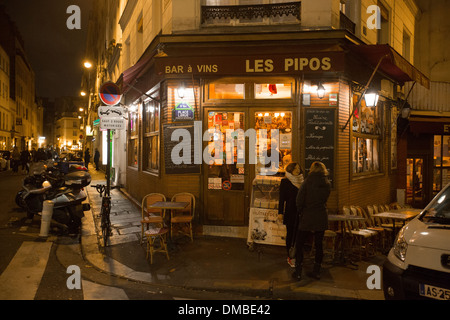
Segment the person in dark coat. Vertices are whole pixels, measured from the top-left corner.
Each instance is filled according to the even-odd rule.
[[[85,166],[88,170],[88,166],[90,161],[90,156],[89,149],[88,147],[85,151],[84,156]]]
[[[31,158],[30,152],[28,150],[24,149],[21,153],[20,155],[20,159],[22,166],[22,173],[25,169],[26,170],[28,174],[29,171],[29,168],[28,163],[30,162]]]
[[[295,231],[297,227],[297,214],[296,199],[299,187],[303,182],[303,171],[298,163],[289,163],[286,167],[285,178],[282,179],[280,185],[278,214],[283,215],[283,223],[286,227],[286,247],[288,256],[287,259],[288,263],[291,267],[295,267],[295,259],[291,259],[289,256],[289,249],[293,243]]]
[[[320,270],[323,257],[323,241],[325,230],[328,230],[328,217],[326,204],[331,191],[331,185],[327,177],[328,172],[325,166],[322,162],[316,161],[311,165],[309,173],[307,177],[300,188],[297,196],[296,203],[299,215],[299,222],[296,240],[296,270],[292,275],[294,279],[301,280],[303,259],[303,251],[305,242],[311,232],[314,234],[315,258],[313,272],[308,275],[314,278],[320,280]]]
[[[94,155],[94,162],[96,166],[96,170],[98,171],[99,170],[99,166],[100,154],[98,149],[96,147]]]

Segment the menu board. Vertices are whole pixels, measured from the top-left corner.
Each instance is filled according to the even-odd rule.
[[[334,183],[334,166],[335,148],[336,108],[305,108],[305,169],[307,173],[310,167],[313,162],[318,161],[324,163],[329,173],[328,177],[333,187]]]
[[[194,131],[194,125],[186,124],[165,124],[164,127],[164,150],[165,174],[181,174],[200,173],[201,164],[195,164],[194,157],[194,149],[195,138]],[[177,129],[185,129],[188,131],[191,138],[190,151],[190,155],[183,154],[179,156],[187,159],[180,164],[175,164],[172,160],[172,152],[173,148],[180,144],[183,138],[177,141],[172,141],[172,133]]]

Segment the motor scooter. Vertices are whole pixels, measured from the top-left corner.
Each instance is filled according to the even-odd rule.
[[[84,216],[84,211],[90,210],[90,205],[87,203],[82,203],[88,198],[84,188],[89,185],[91,181],[91,177],[89,173],[85,171],[77,171],[64,175],[64,186],[53,186],[47,179],[43,182],[40,188],[35,188],[29,185],[24,185],[23,201],[27,213],[27,217],[31,219],[37,214],[41,214],[44,201],[49,200],[53,201],[53,211],[51,224],[61,230],[63,233],[76,234],[80,232],[81,220]]]

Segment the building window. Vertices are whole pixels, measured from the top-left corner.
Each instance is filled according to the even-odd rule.
[[[144,145],[143,164],[144,168],[142,169],[155,173],[159,172],[160,164],[160,104],[153,100],[148,100],[150,101],[144,102],[143,111]]]
[[[209,99],[245,99],[245,84],[217,83],[210,83],[209,86]]]
[[[444,186],[450,182],[450,135],[435,135],[434,138],[434,154],[433,189],[433,196],[437,194]]]
[[[409,33],[405,28],[403,31],[403,45],[402,54],[405,59],[409,61],[411,61],[411,37]]]
[[[379,2],[378,3],[378,7],[380,8],[380,12],[381,24],[380,26],[381,28],[377,30],[377,43],[380,44],[390,44],[390,27],[389,16],[389,12],[385,6]]]
[[[280,83],[276,84],[255,84],[255,99],[290,99],[292,96],[292,87],[293,89],[292,83]]]
[[[139,118],[137,112],[132,112],[129,116],[129,120],[128,129],[129,133],[128,150],[128,166],[134,167],[137,168],[138,166],[138,148],[139,144],[138,137],[138,125],[137,123]]]
[[[353,173],[356,174],[379,173],[382,169],[380,165],[381,157],[382,136],[381,133],[381,116],[382,104],[380,101],[377,107],[372,108],[366,107],[365,103],[363,98],[360,105],[355,111],[353,116],[352,137],[352,153]],[[359,95],[353,95],[353,105],[355,106],[359,99]]]

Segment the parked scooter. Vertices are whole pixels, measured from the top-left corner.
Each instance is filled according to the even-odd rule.
[[[30,166],[29,175],[24,178],[22,188],[16,195],[15,200],[16,204],[23,209],[27,209],[27,206],[24,200],[24,197],[29,194],[30,190],[36,190],[41,189],[44,181],[48,181],[53,188],[59,188],[64,186],[64,177],[65,173],[61,171],[60,167],[58,163],[52,160],[45,161],[41,161],[34,163]],[[70,167],[70,172],[81,171],[87,171],[86,167],[80,166],[74,166],[76,165]],[[33,213],[31,217],[34,215]]]
[[[23,200],[22,204],[24,205],[28,218],[33,218],[35,214],[41,214],[44,201],[49,200],[54,202],[52,220],[52,225],[57,227],[64,232],[72,234],[80,232],[81,220],[84,215],[84,211],[91,210],[88,203],[83,204],[87,197],[87,195],[83,188],[89,185],[91,181],[91,175],[85,170],[68,173],[59,179],[55,179],[53,184],[47,179],[41,183],[39,187],[25,183],[26,179],[24,179],[23,189],[20,196]],[[40,176],[50,178],[49,173],[44,173]],[[36,177],[35,183],[38,183],[40,177]]]

